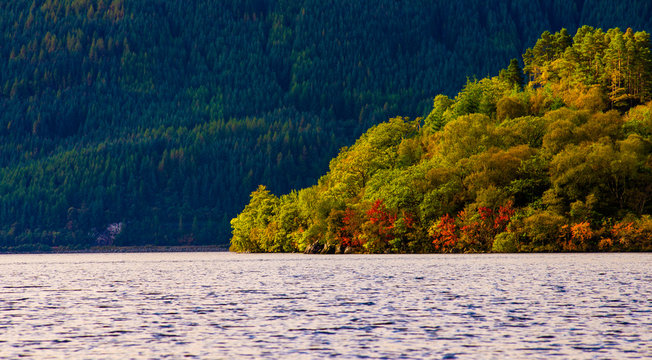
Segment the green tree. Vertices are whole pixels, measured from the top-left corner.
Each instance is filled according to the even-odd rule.
[[[523,76],[523,72],[517,59],[511,59],[509,65],[506,70],[502,71],[501,72],[500,76],[502,80],[507,82],[512,88],[517,87],[515,88],[521,89],[523,85],[524,80]]]
[[[231,240],[231,251],[244,252],[253,252],[268,251],[274,248],[273,233],[274,225],[270,226],[276,214],[279,203],[279,199],[269,192],[266,187],[261,185],[250,195],[250,202],[245,208],[242,213],[232,220],[231,224],[233,231],[233,236]]]
[[[445,124],[445,119],[444,114],[453,104],[455,102],[445,95],[437,95],[434,99],[433,108],[425,120],[425,125],[435,130],[440,130]]]

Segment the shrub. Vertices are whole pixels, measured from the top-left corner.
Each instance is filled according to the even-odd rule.
[[[493,242],[492,248],[492,252],[505,253],[511,253],[518,252],[518,237],[516,234],[508,232],[502,232],[496,236]]]

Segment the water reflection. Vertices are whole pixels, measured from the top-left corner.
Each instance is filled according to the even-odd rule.
[[[652,254],[630,254],[359,256],[245,255],[224,253],[154,254],[10,255],[0,256],[0,357],[71,358],[298,358],[436,358],[459,359],[492,358],[647,358],[652,356]]]

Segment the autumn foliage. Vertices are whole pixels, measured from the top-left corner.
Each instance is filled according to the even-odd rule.
[[[341,248],[350,251],[367,251],[372,249],[376,252],[381,252],[388,248],[390,241],[395,238],[394,231],[394,226],[397,216],[389,212],[382,199],[380,199],[373,202],[368,210],[362,214],[350,208],[345,209],[342,219],[341,226],[337,231],[337,239]]]
[[[469,81],[454,99],[439,94],[434,100],[433,109],[426,119],[393,118],[368,130],[353,146],[343,149],[330,164],[330,171],[314,186],[283,197],[279,203],[296,208],[292,222],[277,222],[270,218],[264,229],[275,230],[270,224],[289,224],[275,236],[270,231],[250,232],[257,240],[258,248],[281,249],[265,241],[275,239],[283,244],[283,235],[302,245],[293,251],[332,253],[343,252],[370,253],[437,252],[450,253],[507,252],[652,251],[652,62],[648,33],[583,27],[573,38],[564,31],[554,34],[544,34],[535,47],[524,56],[528,84],[519,84],[516,60],[497,77]],[[632,61],[617,75],[616,65],[623,53]],[[585,57],[593,38],[605,46],[595,50],[591,58]],[[259,212],[264,220],[267,213],[265,205],[275,202],[261,202]],[[621,40],[629,43],[629,50],[619,54]]]
[[[448,214],[444,215],[429,231],[433,243],[436,249],[444,252],[470,252],[487,251],[491,249],[493,241],[496,235],[505,231],[508,224],[515,211],[512,206],[512,202],[508,202],[496,211],[487,207],[478,207],[476,211],[464,210],[459,212],[457,218],[453,218]]]
[[[439,221],[434,227],[430,229],[429,233],[433,240],[433,244],[435,245],[435,249],[444,252],[450,252],[454,250],[459,240],[459,229],[455,223],[455,219],[446,214]]]

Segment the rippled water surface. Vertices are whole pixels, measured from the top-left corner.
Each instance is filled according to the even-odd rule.
[[[242,255],[227,253],[153,253],[129,254],[0,255],[0,358],[32,357],[37,358],[266,358],[319,359],[327,357],[409,359],[599,358],[603,359],[652,358],[652,254],[422,255],[372,256]]]

